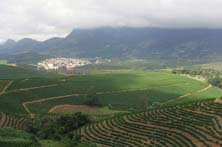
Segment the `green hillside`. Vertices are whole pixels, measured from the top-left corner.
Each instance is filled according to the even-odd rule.
[[[7,80],[0,80],[0,93],[3,89],[4,90],[5,87],[9,81]]]
[[[130,110],[145,109],[150,107],[167,103],[168,104],[173,104],[178,102],[191,101],[219,97],[221,96],[221,90],[212,86],[202,92],[197,92],[200,90],[208,87],[208,84],[203,82],[173,74],[169,72],[159,71],[117,71],[113,72],[99,72],[91,74],[71,76],[59,78],[33,78],[13,80],[10,85],[4,93],[0,95],[0,111],[14,113],[25,113],[24,104],[34,113],[46,113],[53,107],[57,105],[67,104],[88,105],[90,102],[100,106],[108,106],[112,109]],[[182,98],[178,98],[189,93],[191,94]]]
[[[128,147],[130,146],[135,147],[142,147],[146,146],[153,147],[209,147],[221,147],[222,143],[221,138],[221,118],[222,108],[221,99],[218,102],[210,100],[212,101],[205,101],[187,104],[188,105],[180,105],[173,107],[164,108],[160,109],[153,109],[148,111],[136,113],[132,113],[104,120],[98,122],[92,123],[83,127],[77,131],[77,134],[81,135],[81,141],[90,141],[96,143],[100,146],[107,146],[111,147],[115,146]]]
[[[63,143],[57,141],[51,140],[43,140],[39,141],[41,145],[41,147],[70,147],[68,146]],[[74,146],[77,147],[97,147],[97,146],[93,144],[84,143],[80,143],[77,145]]]
[[[221,49],[222,43],[220,39],[222,36],[222,29],[209,29],[204,28],[200,29],[189,28],[166,28],[132,27],[98,27],[100,28],[80,29],[75,29],[68,35],[64,38],[54,38],[41,42],[26,38],[16,42],[11,40],[0,46],[0,54],[9,54],[6,59],[10,61],[26,63],[30,63],[30,61],[37,61],[46,58],[49,56],[90,57],[96,57],[122,59],[129,59],[131,58],[155,60],[159,61],[165,59],[162,63],[170,60],[173,65],[178,65],[177,62],[184,64],[203,63],[207,62],[216,58],[220,59],[222,54]]]
[[[0,63],[0,79],[17,79],[22,78],[39,77],[54,77],[59,75],[55,75],[57,74],[51,72],[39,71],[30,66],[22,65],[15,66],[1,65]]]
[[[4,129],[0,129],[0,146],[3,147],[40,147],[37,142],[36,143],[33,135],[26,132],[12,129],[8,128]]]

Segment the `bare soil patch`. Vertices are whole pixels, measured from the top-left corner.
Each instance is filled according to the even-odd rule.
[[[98,107],[94,107],[85,105],[70,105],[66,104],[68,105],[61,105],[55,106],[49,110],[49,113],[64,113],[77,112],[90,113],[94,113],[98,111],[99,109]]]
[[[214,101],[214,103],[217,103],[222,104],[222,99],[218,98],[217,97]]]

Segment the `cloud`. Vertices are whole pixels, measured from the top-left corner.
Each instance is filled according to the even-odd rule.
[[[88,28],[104,26],[126,26],[139,27],[143,26],[160,27],[197,27],[220,28],[222,27],[222,1],[220,0],[138,0],[65,0],[0,0],[0,40],[4,40],[8,38],[19,39],[26,37],[34,38],[39,40],[43,40],[55,36],[65,36],[74,28]]]

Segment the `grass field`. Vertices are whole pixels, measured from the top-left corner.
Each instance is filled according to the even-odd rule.
[[[46,113],[53,107],[57,105],[73,104],[74,105],[84,105],[87,100],[88,102],[91,98],[90,96],[96,97],[102,106],[109,106],[109,108],[114,109],[126,110],[141,109],[147,108],[156,103],[164,103],[177,98],[188,93],[192,93],[192,95],[178,100],[178,102],[191,101],[198,99],[203,99],[219,97],[221,96],[221,90],[214,87],[202,93],[197,93],[195,92],[208,86],[208,84],[181,76],[172,74],[170,72],[162,71],[117,71],[113,72],[109,71],[110,72],[99,72],[91,74],[71,76],[56,78],[35,78],[15,79],[7,89],[6,92],[0,95],[0,111],[12,113],[26,113],[26,112],[22,105],[26,102],[31,102],[26,105],[33,113]],[[43,100],[48,98],[51,100],[39,101],[35,100]],[[172,102],[177,104],[177,100]],[[72,95],[77,94],[79,95]]]

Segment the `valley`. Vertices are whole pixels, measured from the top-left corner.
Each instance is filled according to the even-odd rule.
[[[218,0],[139,0],[38,0],[0,0],[0,147],[222,147],[222,14],[222,1]]]
[[[198,146],[201,140],[191,133],[184,130],[176,130],[179,128],[170,128],[173,126],[157,126],[162,128],[158,133],[160,138],[169,130],[174,131],[180,134],[185,131],[186,140],[182,141],[180,135],[172,138],[180,138],[181,143],[173,142],[171,136],[159,142],[152,135],[145,138],[141,136],[144,133],[136,129],[128,128],[131,124],[125,128],[121,127],[125,122],[125,116],[127,119],[127,124],[131,123],[139,128],[144,126],[143,122],[128,120],[128,117],[132,117],[147,113],[154,117],[161,119],[162,115],[159,111],[165,111],[176,109],[175,115],[184,109],[184,107],[201,102],[212,102],[216,98],[222,97],[222,90],[208,83],[207,80],[200,80],[193,77],[177,74],[172,70],[141,70],[127,69],[118,70],[114,69],[106,70],[96,70],[88,73],[76,74],[63,74],[55,72],[48,72],[20,66],[14,67],[3,65],[0,68],[0,70],[10,74],[2,76],[0,83],[0,110],[1,114],[0,125],[1,128],[11,128],[23,130],[28,130],[35,133],[32,127],[37,122],[43,119],[48,119],[72,115],[80,112],[90,118],[90,123],[84,125],[82,129],[76,129],[74,134],[79,146],[134,146],[159,146],[166,141],[167,146],[175,144],[183,146]],[[54,138],[41,137],[37,134],[40,138],[37,143],[37,147],[40,145],[43,146],[47,144],[60,145],[64,147],[68,146]],[[99,131],[112,131],[109,136],[110,140],[107,142],[101,139],[106,139],[105,133],[102,138],[100,137],[103,133]],[[210,141],[202,144],[208,146],[216,143]],[[128,136],[134,136],[132,141],[128,141]],[[111,139],[119,138],[119,141],[114,143]],[[155,123],[150,126],[146,128],[156,128]],[[182,106],[182,110],[176,108]],[[19,72],[24,69],[22,74]],[[121,125],[117,128],[116,124]],[[212,131],[216,131],[214,127]],[[203,114],[198,112],[199,115]]]

